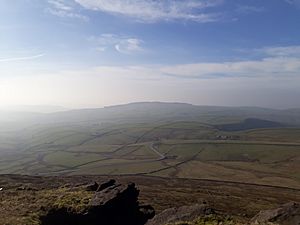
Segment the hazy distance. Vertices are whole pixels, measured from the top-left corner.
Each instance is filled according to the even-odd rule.
[[[191,103],[197,105],[254,106],[277,108],[300,108],[300,30],[297,29],[300,19],[299,1],[284,0],[264,1],[256,0],[251,2],[222,0],[186,0],[184,4],[176,0],[163,4],[158,1],[146,0],[114,1],[92,0],[51,0],[46,1],[30,0],[22,0],[16,1],[2,0],[0,4],[0,108],[12,108],[17,105],[52,105],[67,108],[93,108],[135,102],[154,101]]]

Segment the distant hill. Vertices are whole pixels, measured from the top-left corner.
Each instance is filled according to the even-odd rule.
[[[243,121],[238,123],[226,124],[216,126],[216,128],[222,131],[239,131],[252,129],[267,128],[275,128],[284,127],[286,126],[280,123],[266,120],[263,120],[255,118],[248,118]]]
[[[253,107],[234,107],[212,106],[198,106],[190,104],[182,103],[143,102],[142,102],[140,103],[136,103],[92,109],[83,109],[67,111],[49,114],[45,117],[46,121],[73,122],[93,121],[112,122],[116,123],[121,122],[140,122],[163,121],[172,121],[176,120],[189,121],[199,121],[211,124],[225,124],[237,122],[240,122],[248,118],[255,118],[263,120],[268,120],[280,123],[292,125],[300,125],[300,110],[283,110]]]
[[[46,114],[38,113],[23,116],[19,113],[15,114],[13,113],[4,115],[1,119],[15,119],[16,121],[25,120],[40,124],[47,123],[133,123],[153,122],[174,121],[196,121],[215,125],[222,124],[238,123],[248,118],[256,118],[262,120],[268,120],[287,125],[300,125],[300,109],[281,110],[255,107],[234,107],[212,106],[199,106],[183,103],[142,102],[101,108],[89,109],[79,109]]]

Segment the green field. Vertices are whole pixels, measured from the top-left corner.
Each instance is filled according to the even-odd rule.
[[[128,123],[108,125],[93,125],[89,124],[71,125],[37,125],[18,131],[18,137],[13,133],[4,132],[0,133],[0,145],[1,149],[0,168],[0,173],[18,173],[34,175],[42,174],[51,175],[97,174],[126,175],[140,174],[153,176],[181,177],[223,180],[295,187],[300,187],[300,129],[294,128],[282,128],[258,129],[234,132],[219,131],[214,126],[199,122],[179,121],[177,122],[143,123]]]

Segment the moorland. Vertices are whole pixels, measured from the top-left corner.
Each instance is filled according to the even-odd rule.
[[[5,174],[50,175],[146,175],[159,177],[205,179],[240,182],[299,188],[300,184],[300,111],[296,109],[284,110],[279,110],[249,107],[225,107],[197,106],[179,103],[153,103],[135,103],[98,109],[76,110],[46,114],[38,113],[14,113],[2,112],[0,135],[0,173]]]

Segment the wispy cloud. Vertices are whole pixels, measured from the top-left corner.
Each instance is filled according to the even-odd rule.
[[[297,57],[287,53],[285,56],[275,54],[269,55],[265,53],[264,57],[255,60],[239,61],[215,62],[186,64],[139,66],[103,66],[92,68],[86,71],[80,71],[81,74],[91,74],[95,76],[107,77],[118,79],[122,78],[130,80],[163,80],[167,82],[174,80],[224,80],[228,79],[239,80],[249,80],[249,79],[258,81],[261,80],[286,80],[290,82],[300,82],[300,56]],[[285,49],[289,47],[281,47]]]
[[[278,47],[266,47],[254,50],[254,52],[259,53],[261,59],[216,63],[202,63],[179,65],[160,68],[161,72],[166,75],[184,78],[209,78],[232,77],[277,78],[283,78],[300,77],[300,46],[280,46]]]
[[[216,63],[215,62],[207,63],[181,64],[166,66],[156,66],[146,67],[140,66],[118,67],[100,67],[96,69],[100,74],[103,70],[105,73],[122,74],[126,74],[130,77],[131,76],[137,78],[147,78],[151,77],[156,79],[164,77],[172,77],[175,79],[208,79],[233,78],[245,78],[268,79],[289,79],[300,78],[300,46],[287,46],[285,47],[267,47],[260,50],[264,54],[261,59],[244,61],[232,61]]]
[[[112,48],[119,52],[124,54],[128,54],[140,52],[144,51],[143,46],[142,48],[143,41],[137,38],[112,34],[103,34],[98,37],[91,37],[87,40],[94,42],[97,45],[96,50],[103,52],[107,50],[108,48]]]
[[[263,7],[254,6],[246,5],[238,5],[236,9],[236,13],[237,12],[241,14],[259,13],[264,12],[265,10],[265,8]]]
[[[168,21],[177,20],[182,20],[193,21],[201,23],[204,23],[216,21],[220,19],[220,13],[204,12],[205,9],[217,7],[223,3],[223,0],[184,0],[186,1],[178,0],[166,0],[162,1],[152,0],[109,0],[111,1],[103,0],[74,0],[79,4],[85,8],[91,10],[99,11],[111,14],[117,15],[121,15],[133,18],[139,21],[144,22]]]
[[[283,46],[277,47],[267,47],[260,49],[257,50],[257,51],[270,56],[287,57],[285,56],[292,57],[300,57],[300,46],[296,46],[298,45],[294,46],[287,46],[281,47]]]
[[[141,44],[144,42],[138,39],[133,38],[129,38],[129,39],[122,40],[117,44],[115,46],[116,50],[121,53],[125,53],[126,54],[134,52],[139,52],[143,51],[143,47],[142,49]]]
[[[50,4],[57,9],[65,11],[73,11],[73,8],[70,6],[66,5],[64,1],[62,0],[48,0],[49,5]]]
[[[15,66],[6,73],[1,71],[0,81],[1,89],[0,102],[6,103],[31,101],[35,104],[40,102],[50,104],[68,105],[73,104],[81,105],[96,104],[115,104],[120,102],[153,100],[168,101],[199,101],[199,97],[203,98],[200,104],[253,104],[253,99],[264,106],[274,103],[278,105],[278,101],[293,106],[299,103],[298,99],[300,87],[300,56],[296,56],[285,49],[298,47],[296,46],[275,47],[285,53],[284,55],[275,53],[268,53],[271,47],[262,48],[263,57],[255,60],[202,63],[168,65],[130,66],[103,66],[80,69],[64,70],[52,72],[35,72],[33,76],[31,67],[28,76],[24,75],[24,69]],[[122,90],[121,94],[114,90]],[[23,74],[17,77],[13,74]]]
[[[20,61],[32,60],[37,59],[42,57],[46,54],[40,54],[31,56],[18,57],[4,58],[0,58],[0,62],[5,62]]]
[[[300,7],[300,0],[285,0],[286,2],[292,5],[296,5],[294,6]]]
[[[68,2],[64,0],[48,0],[48,8],[45,10],[49,13],[56,16],[64,18],[72,18],[81,19],[85,21],[88,21],[89,19],[88,17],[79,13],[75,10],[75,7],[71,3],[69,0]]]
[[[243,61],[232,62],[216,63],[203,63],[193,64],[179,65],[161,68],[160,71],[164,74],[169,76],[173,76],[183,78],[192,78],[196,79],[207,78],[233,77],[266,78],[275,78],[292,77],[299,76],[300,72],[300,60],[297,58],[265,58],[261,60]]]

